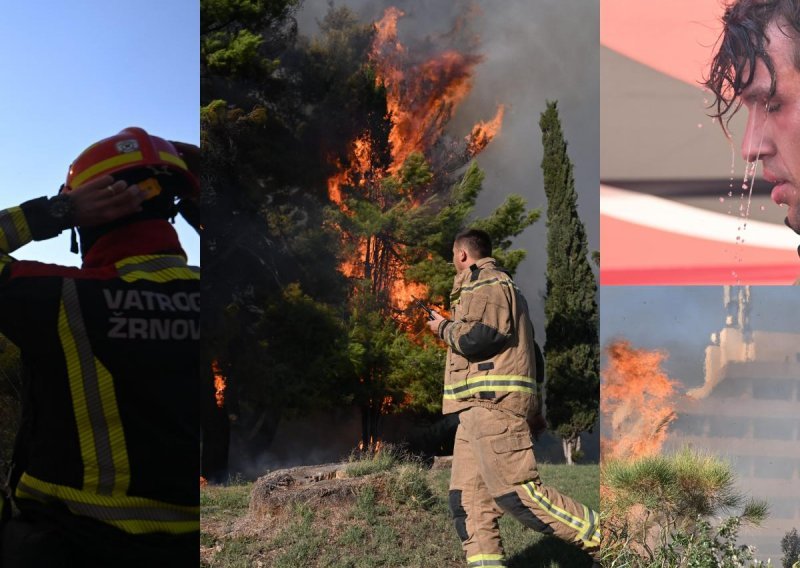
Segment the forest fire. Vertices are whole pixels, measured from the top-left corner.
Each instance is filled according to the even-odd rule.
[[[212,370],[214,378],[215,395],[216,403],[218,408],[223,408],[225,400],[225,393],[227,382],[225,377],[217,361],[212,361]]]
[[[396,174],[413,151],[429,151],[441,137],[445,126],[449,122],[458,106],[471,91],[474,68],[484,59],[479,55],[460,52],[450,49],[426,59],[418,60],[419,54],[404,47],[397,38],[397,22],[405,13],[394,7],[386,9],[383,19],[376,23],[376,36],[371,54],[371,58],[378,71],[376,81],[386,88],[388,109],[392,125],[389,137],[392,159],[388,172]],[[468,156],[472,157],[482,150],[499,132],[503,116],[504,108],[501,104],[496,115],[490,122],[477,124],[468,138]],[[477,144],[473,143],[477,136],[482,141]]]
[[[459,105],[470,92],[475,66],[484,59],[479,55],[444,48],[432,56],[404,46],[398,39],[398,20],[405,15],[401,10],[391,7],[386,10],[382,19],[375,23],[375,35],[369,58],[376,71],[376,84],[385,88],[390,130],[388,136],[391,162],[382,165],[374,150],[376,144],[366,132],[351,142],[347,165],[339,164],[337,173],[328,179],[328,197],[345,214],[352,214],[346,203],[344,188],[355,190],[382,209],[394,205],[386,203],[380,191],[381,183],[388,177],[398,174],[406,161],[413,152],[420,152],[429,160],[436,145],[441,145],[445,128]],[[394,309],[401,312],[409,307],[413,296],[426,297],[428,288],[423,284],[407,281],[403,275],[405,267],[398,253],[405,245],[395,242],[386,242],[379,234],[356,239],[353,255],[340,263],[340,271],[347,277],[372,279],[374,292],[382,291],[387,294]],[[505,110],[500,104],[492,120],[477,123],[464,139],[464,147],[457,152],[464,162],[481,152],[500,131]],[[410,195],[403,207],[412,208],[419,206],[419,196]]]
[[[660,366],[668,355],[662,351],[651,351],[633,348],[628,341],[618,340],[611,343],[606,349],[609,358],[607,366],[602,374],[603,382],[601,390],[601,412],[610,432],[601,442],[602,459],[615,458],[635,458],[658,454],[667,436],[667,428],[676,418],[672,400],[675,395],[676,382],[670,379]]]

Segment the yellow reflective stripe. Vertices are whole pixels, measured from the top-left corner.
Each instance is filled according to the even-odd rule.
[[[31,241],[32,237],[31,232],[24,213],[21,207],[13,207],[5,210],[0,210],[0,251],[10,253]]]
[[[107,369],[99,360],[95,358],[96,371],[103,411],[108,429],[108,433],[111,449],[111,455],[115,471],[113,494],[115,495],[127,492],[130,485],[130,468],[124,431],[115,392],[113,377]]]
[[[63,299],[59,311],[58,329],[62,348],[64,352],[75,419],[78,427],[78,434],[84,473],[84,488],[88,490],[96,490],[98,485],[98,469],[93,430],[84,426],[89,423],[89,412],[86,402],[81,364],[74,338],[68,323]]]
[[[505,565],[504,555],[500,554],[482,554],[478,555],[470,556],[466,558],[469,568],[486,567],[490,566],[495,568],[500,567],[504,567]]]
[[[59,334],[66,361],[74,412],[77,425],[84,471],[84,489],[104,495],[117,495],[126,493],[130,482],[130,470],[124,433],[115,394],[113,378],[108,370],[93,354],[81,313],[75,280],[64,279],[62,298],[59,313]]]
[[[530,377],[514,375],[482,375],[471,377],[461,382],[446,384],[444,388],[444,399],[455,399],[464,398],[482,392],[489,392],[493,391],[506,392],[528,392],[535,395],[536,389],[536,384],[534,379]]]
[[[15,492],[17,498],[34,500],[44,503],[56,501],[65,504],[73,514],[88,516],[117,527],[127,532],[136,534],[158,532],[166,532],[175,534],[199,531],[199,507],[176,505],[142,497],[121,496],[107,497],[69,487],[42,481],[26,473],[21,478]]]
[[[133,152],[122,154],[106,159],[91,166],[74,176],[71,182],[72,189],[76,188],[90,178],[101,172],[134,162],[140,161],[144,158],[140,150]]]
[[[523,485],[530,497],[545,511],[553,518],[565,525],[577,531],[579,539],[591,546],[600,543],[599,532],[594,524],[590,521],[590,517],[596,518],[596,514],[593,510],[590,516],[588,507],[583,506],[586,515],[586,519],[582,519],[574,516],[567,511],[555,505],[542,493],[537,490],[535,485],[529,482]],[[590,531],[593,533],[588,541],[582,536]]]
[[[187,266],[185,258],[178,255],[147,255],[127,258],[115,264],[120,278],[124,281],[129,282],[144,280],[162,283],[177,280],[200,280],[199,269]]]
[[[587,526],[586,531],[580,535],[582,541],[590,543],[595,540],[598,545],[600,541],[599,528],[597,524],[597,516],[595,512],[584,505],[583,507]]]
[[[470,292],[483,287],[495,285],[504,286],[516,289],[516,287],[512,281],[495,277],[484,280],[482,280],[461,288],[461,293]]]
[[[159,156],[161,160],[174,164],[180,168],[188,171],[188,167],[183,159],[168,152],[159,151]]]

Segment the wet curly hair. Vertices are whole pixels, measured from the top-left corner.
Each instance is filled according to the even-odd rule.
[[[728,5],[722,19],[724,29],[717,43],[718,48],[710,66],[709,76],[704,84],[716,97],[709,107],[711,116],[717,118],[725,131],[730,120],[743,104],[739,96],[752,82],[757,59],[761,59],[770,73],[771,80],[770,97],[776,91],[776,76],[773,62],[767,51],[768,44],[767,29],[772,22],[779,22],[782,32],[794,38],[796,46],[794,57],[795,66],[800,70],[800,0],[736,0]]]

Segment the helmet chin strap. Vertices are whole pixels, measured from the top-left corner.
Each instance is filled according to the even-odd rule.
[[[75,254],[79,254],[80,251],[77,236],[77,232],[74,226],[71,229],[71,244],[70,249],[71,253]]]

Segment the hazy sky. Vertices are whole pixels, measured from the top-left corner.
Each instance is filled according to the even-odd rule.
[[[616,337],[627,338],[635,348],[664,349],[670,354],[664,366],[670,376],[688,386],[695,386],[703,383],[704,350],[710,343],[710,334],[724,328],[726,313],[723,304],[723,288],[702,286],[668,287],[643,286],[639,287],[620,287],[604,286],[600,291],[601,311],[601,348]],[[800,290],[790,286],[751,286],[751,304],[750,321],[753,330],[780,332],[800,332]]]
[[[77,0],[70,2],[5,2],[0,23],[0,75],[3,79],[0,91],[0,208],[10,207],[32,198],[55,195],[65,179],[69,163],[90,144],[130,126],[138,126],[165,138],[199,144],[199,0],[112,2],[97,0]],[[69,252],[69,232],[63,232],[58,238],[30,244],[15,252],[14,257],[73,265],[80,265],[80,257]],[[181,221],[176,225],[191,263],[199,264],[199,240],[191,228]]]
[[[538,122],[548,100],[557,100],[570,156],[574,164],[579,213],[586,227],[590,250],[599,250],[599,57],[599,3],[585,0],[511,0],[500,2],[478,0],[479,14],[472,22],[472,28],[480,35],[481,46],[478,50],[486,58],[475,70],[473,91],[458,110],[448,130],[454,135],[466,135],[477,121],[491,119],[499,103],[508,107],[501,133],[477,159],[486,174],[484,190],[478,203],[477,214],[486,214],[502,202],[508,193],[518,193],[526,198],[529,206],[542,208],[543,218],[517,238],[514,245],[528,250],[528,257],[519,268],[515,279],[528,298],[538,338],[544,338],[543,305],[540,298],[545,293],[546,246],[545,213],[546,205],[540,165],[542,156],[541,135]],[[380,18],[386,6],[395,5],[407,13],[398,26],[400,40],[407,36],[422,37],[448,32],[457,15],[463,14],[467,1],[444,2],[431,0],[345,0],[335,4],[349,6],[366,22]],[[327,12],[328,0],[306,0],[298,16],[300,34],[307,35],[318,33],[316,23]]]

